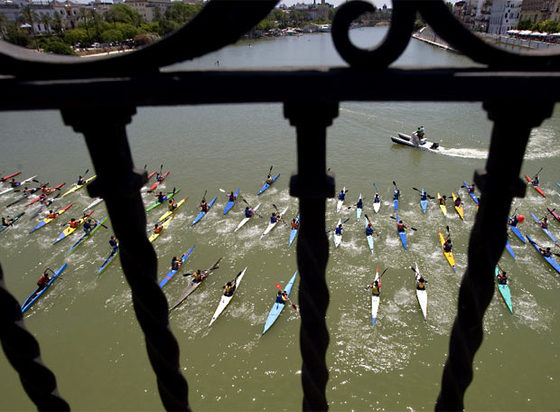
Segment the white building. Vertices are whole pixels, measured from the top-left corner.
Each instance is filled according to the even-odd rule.
[[[516,28],[520,18],[522,0],[494,0],[490,18],[489,20],[488,33],[493,34],[505,34],[510,30]]]

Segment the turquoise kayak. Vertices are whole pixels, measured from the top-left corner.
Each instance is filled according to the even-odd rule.
[[[543,228],[541,225],[541,221],[531,212],[530,213],[534,220],[549,237],[555,244],[558,244],[557,240],[555,238],[552,234],[547,228]]]
[[[297,235],[298,231],[298,229],[291,229],[289,241],[289,248],[294,241]],[[300,216],[299,213],[295,221],[299,223]]]
[[[551,256],[552,257],[546,257],[541,253],[538,245],[527,235],[526,234],[527,239],[533,246],[537,251],[542,258],[546,260],[549,265],[558,273],[560,274],[560,266],[556,260]]]
[[[423,213],[426,214],[428,204],[428,200],[426,199],[422,200],[422,198],[421,197],[420,203]],[[421,191],[421,196],[423,197],[425,194],[424,188],[422,188]]]
[[[179,271],[171,269],[164,278],[160,281],[159,286],[161,288],[167,283],[171,280],[171,278]],[[181,258],[181,267],[190,256],[195,246],[192,246]]]
[[[88,232],[83,234],[82,237],[76,242],[75,242],[73,246],[69,249],[67,253],[71,253],[76,249],[84,242],[92,236],[103,224],[107,217],[103,217],[100,221],[98,221],[96,225]]]
[[[261,194],[269,188],[277,179],[280,175],[280,173],[279,173],[272,178],[272,182],[269,184],[270,183],[265,183],[262,188],[258,191],[257,195],[259,195]]]
[[[234,205],[236,200],[232,201],[228,201],[225,206],[224,211],[224,215],[228,213]],[[234,194],[235,198],[236,199],[238,197],[240,189],[238,188]]]
[[[34,304],[59,277],[66,268],[68,264],[64,263],[50,278],[50,280],[44,288],[42,289],[37,288],[24,302],[21,307],[22,314],[24,313]]]
[[[201,220],[210,210],[215,202],[217,198],[215,196],[210,202],[208,205],[208,212],[202,212],[202,211],[199,213],[191,224],[191,226],[193,226]]]
[[[284,308],[286,304],[283,304],[275,302],[270,311],[265,324],[262,334],[264,335],[268,330],[275,322],[281,313]],[[284,290],[287,294],[289,296],[297,275],[297,271],[296,271],[285,287]]]
[[[374,242],[373,235],[367,235],[366,233],[366,238],[371,254],[374,254]],[[365,223],[365,228],[367,228],[369,223],[370,223],[369,219],[366,218]]]
[[[119,250],[118,248],[116,252],[111,252],[111,254],[106,258],[104,262],[98,270],[97,273],[98,275],[102,274],[105,270],[112,262],[117,256],[119,254]]]
[[[506,305],[511,313],[513,313],[512,303],[511,296],[511,292],[508,284],[501,284],[497,282],[496,283],[499,291]],[[495,277],[497,281],[497,279],[499,274],[499,270],[497,266],[495,268]]]

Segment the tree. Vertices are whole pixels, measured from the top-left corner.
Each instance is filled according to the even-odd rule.
[[[43,47],[44,52],[62,55],[76,55],[69,45],[65,43],[61,40],[55,37],[52,37],[46,41]]]
[[[27,5],[22,8],[21,15],[21,19],[22,19],[24,23],[28,24],[31,26],[30,31],[31,29],[32,36],[35,42],[35,48],[37,49],[39,48],[37,42],[34,26],[35,22],[39,19],[37,15],[32,9],[30,5]]]
[[[52,30],[56,33],[57,37],[58,35],[61,39],[63,36],[63,28],[64,22],[63,24],[62,18],[58,12],[55,12],[53,17],[52,20],[51,26]]]
[[[168,20],[172,20],[180,25],[183,25],[190,21],[200,11],[202,6],[198,5],[188,4],[180,2],[173,2],[170,8],[165,11],[165,16]]]
[[[532,26],[533,23],[529,20],[519,20],[517,27],[518,30],[529,30]]]
[[[101,33],[101,39],[103,43],[119,43],[125,40],[126,38],[120,30],[112,28]]]
[[[2,35],[6,33],[6,30],[7,20],[4,14],[2,13],[0,13],[0,39]]]
[[[83,26],[85,27],[85,31],[87,36],[88,42],[91,42],[91,38],[89,30],[88,21],[89,17],[87,9],[83,7],[79,9],[78,14],[78,20],[83,20]]]
[[[136,27],[140,26],[142,22],[142,18],[140,14],[135,10],[131,7],[125,4],[116,4],[104,13],[104,17],[107,22],[117,23],[118,22],[130,24]]]
[[[28,47],[29,43],[29,36],[20,30],[17,23],[13,22],[6,23],[4,39],[8,42],[16,45],[24,47]]]
[[[41,15],[40,20],[43,24],[45,28],[45,29],[49,34],[51,31],[51,26],[53,21],[51,17],[48,13],[45,13]]]
[[[77,28],[75,29],[66,31],[64,34],[64,39],[65,43],[72,45],[76,45],[80,44],[82,46],[89,44],[89,37],[86,32],[84,28]]]

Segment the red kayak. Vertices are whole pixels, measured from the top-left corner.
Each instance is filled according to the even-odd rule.
[[[64,182],[54,187],[42,189],[42,194],[43,194],[47,196],[51,194],[57,190],[61,190],[59,189],[67,183]],[[41,196],[38,196],[32,200],[26,204],[25,203],[25,207],[29,206],[35,203],[41,199]]]
[[[21,172],[15,172],[15,173],[5,176],[1,178],[0,179],[1,182],[3,182],[7,180],[17,176],[21,174]]]
[[[155,182],[148,190],[148,192],[153,192],[162,181],[168,176],[170,172],[168,171],[161,175],[161,179]]]
[[[553,216],[556,220],[560,222],[560,215],[557,214],[553,209],[547,208],[547,209]]]
[[[157,172],[155,171],[152,172],[147,175],[147,180],[149,181]]]
[[[532,182],[533,180],[527,175],[525,175],[525,178],[529,184],[531,184],[534,189],[541,195],[544,197],[546,197],[546,196],[542,189],[537,185],[533,185]]]

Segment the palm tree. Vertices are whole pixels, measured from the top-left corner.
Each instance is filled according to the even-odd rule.
[[[49,33],[51,32],[51,26],[53,22],[53,20],[49,13],[45,13],[41,15],[40,20],[43,24],[45,26],[45,30]]]
[[[5,33],[7,20],[4,14],[2,13],[0,13],[0,38],[3,37],[4,33]]]
[[[37,50],[39,49],[36,37],[34,25],[38,18],[37,14],[33,11],[30,5],[27,5],[22,8],[21,17],[24,23],[28,23],[31,27],[31,31],[35,44]]]
[[[62,37],[64,26],[63,28],[64,24],[61,15],[57,12],[55,12],[53,17],[51,26],[55,33],[60,37]]]
[[[81,8],[79,9],[78,20],[83,19],[86,32],[88,40],[88,42],[91,42],[91,38],[89,32],[88,20],[88,16],[89,14],[87,9],[85,8]]]

